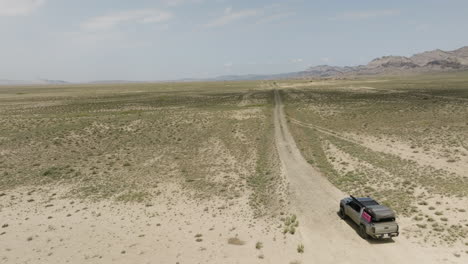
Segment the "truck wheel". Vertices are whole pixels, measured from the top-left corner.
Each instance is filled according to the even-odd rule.
[[[359,230],[359,232],[360,236],[364,239],[368,239],[369,237],[367,233],[366,234],[366,229],[364,225],[360,225]]]
[[[340,206],[339,215],[341,219],[345,219],[346,217],[346,215],[343,207]]]

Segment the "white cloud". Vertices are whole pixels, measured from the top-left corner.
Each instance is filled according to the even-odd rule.
[[[284,18],[290,17],[296,14],[292,12],[284,12],[286,13],[281,13],[275,14],[268,16],[265,17],[261,19],[257,22],[257,24],[261,24],[268,23],[275,21],[280,20]]]
[[[234,65],[233,64],[232,62],[228,62],[223,65],[225,66],[223,67],[230,68]]]
[[[274,21],[288,17],[296,14],[292,12],[284,12],[280,4],[273,4],[262,8],[252,9],[246,9],[235,11],[232,7],[228,7],[224,9],[224,14],[219,17],[214,19],[205,25],[205,27],[209,27],[211,28],[224,26],[239,20],[250,18],[257,18],[256,24],[268,23]]]
[[[260,14],[259,10],[255,9],[247,9],[234,12],[233,11],[231,7],[229,7],[225,9],[224,15],[218,18],[213,20],[204,26],[209,27],[218,27],[226,25],[237,20],[240,20],[249,17],[254,17]]]
[[[399,15],[401,12],[398,10],[388,9],[384,9],[382,10],[376,10],[356,11],[352,11],[341,13],[336,16],[329,19],[333,20],[358,20],[369,19],[379,17],[392,16]]]
[[[45,3],[45,0],[0,0],[0,16],[15,16],[28,15],[41,6]]]
[[[133,10],[121,12],[117,12],[106,15],[95,17],[90,19],[86,21],[81,24],[81,29],[87,31],[99,31],[112,29],[120,24],[127,23],[139,23],[143,24],[150,23],[155,23],[167,21],[173,17],[172,13],[164,11],[153,9],[143,9],[139,10]]]
[[[321,57],[321,61],[327,63],[329,63],[331,61],[330,58],[326,57],[322,58]]]
[[[100,33],[92,32],[87,32],[80,31],[76,32],[69,32],[63,33],[63,39],[67,44],[63,46],[68,46],[70,45],[74,47],[79,47],[84,50],[89,49],[95,49],[98,43],[113,43],[117,43],[120,45],[126,42],[124,35],[120,32],[98,32]]]
[[[166,5],[173,6],[178,6],[183,4],[200,3],[204,2],[204,0],[163,0],[163,1]]]

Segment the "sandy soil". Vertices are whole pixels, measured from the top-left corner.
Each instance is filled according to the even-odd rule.
[[[374,151],[396,155],[404,159],[413,161],[422,166],[427,166],[457,174],[461,176],[468,177],[468,151],[462,148],[451,148],[450,156],[446,157],[442,156],[441,153],[445,154],[442,146],[438,146],[435,144],[431,145],[431,149],[427,149],[412,147],[410,144],[393,139],[385,138],[378,138],[367,135],[363,136],[348,133],[344,136],[349,139],[360,142],[360,144]]]
[[[301,126],[312,128],[319,131],[368,148],[374,151],[396,155],[404,159],[413,161],[422,166],[427,166],[457,174],[464,177],[468,176],[466,172],[468,169],[468,150],[461,148],[455,149],[453,148],[450,157],[444,157],[441,155],[443,147],[441,146],[432,145],[430,149],[424,150],[426,149],[412,147],[410,144],[393,139],[387,138],[378,138],[368,135],[359,135],[348,133],[338,134],[330,130],[310,124],[305,123],[295,119],[289,118],[292,122]]]
[[[352,223],[341,220],[337,215],[338,206],[339,202],[345,195],[324,178],[319,172],[308,164],[302,156],[295,143],[288,129],[281,99],[278,90],[275,94],[276,105],[275,112],[275,131],[278,150],[285,174],[289,180],[291,193],[293,197],[293,203],[297,209],[301,226],[300,232],[304,240],[306,250],[304,258],[309,262],[316,263],[413,263],[417,262],[428,263],[466,263],[466,256],[453,256],[450,249],[441,247],[435,248],[422,246],[411,242],[402,235],[394,240],[378,241],[365,241],[358,236]]]
[[[291,200],[290,212],[297,212],[300,224],[295,235],[282,233],[281,215],[258,218],[249,204],[249,194],[245,193],[232,200],[214,198],[209,200],[194,199],[183,187],[174,183],[161,183],[157,191],[160,195],[144,203],[124,203],[107,200],[94,201],[66,198],[70,188],[61,184],[45,186],[26,186],[10,190],[0,191],[0,263],[203,263],[384,263],[468,263],[468,254],[453,256],[453,249],[441,246],[433,247],[428,244],[420,245],[411,241],[405,233],[396,239],[382,242],[361,240],[352,223],[343,221],[337,215],[338,201],[345,196],[304,160],[288,129],[279,93],[276,91],[275,124],[275,134],[278,153],[282,163],[282,171],[289,181]],[[216,141],[210,141],[208,150],[212,155],[212,169],[219,171],[233,163],[231,158],[221,162],[221,152],[212,151],[217,145]],[[233,114],[229,118],[242,120],[251,118],[259,114],[253,108]],[[142,164],[145,168],[157,163],[165,156],[160,153],[154,153]],[[250,93],[243,98],[242,104],[256,104],[255,93]],[[456,208],[467,210],[465,200],[459,200]],[[296,247],[304,243],[305,253],[299,254]],[[139,121],[124,128],[130,130],[138,128]],[[445,206],[441,205],[447,218],[452,216]],[[232,238],[238,238],[240,242],[235,244],[227,242]],[[248,136],[236,132],[239,141]],[[403,233],[405,229],[406,220],[401,222]],[[95,129],[108,129],[98,125]],[[261,247],[256,248],[257,242],[261,242]],[[434,202],[441,197],[434,197]]]
[[[241,197],[239,201],[229,203],[221,200],[200,201],[183,195],[177,185],[168,186],[158,199],[148,204],[125,204],[108,201],[93,202],[63,198],[62,194],[66,193],[65,188],[53,186],[40,188],[24,187],[4,193],[0,198],[0,263],[289,263],[293,261],[300,260],[301,256],[296,252],[296,247],[300,240],[300,235],[283,235],[280,230],[277,219],[255,219],[246,199]],[[242,245],[228,244],[228,239],[237,237],[242,241]],[[256,243],[261,242],[263,247],[256,249]]]

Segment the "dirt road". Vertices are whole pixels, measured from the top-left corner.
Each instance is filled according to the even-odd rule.
[[[279,91],[275,89],[275,103],[274,116],[276,144],[282,164],[283,171],[289,182],[292,201],[300,221],[300,234],[303,238],[305,247],[305,258],[312,263],[428,263],[451,263],[449,252],[440,249],[424,248],[407,240],[403,237],[399,237],[394,240],[380,241],[365,241],[359,237],[352,223],[340,219],[337,214],[339,200],[347,196],[329,182],[321,173],[308,164],[301,154],[292,136],[289,131]]]

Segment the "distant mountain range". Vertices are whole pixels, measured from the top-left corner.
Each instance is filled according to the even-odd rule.
[[[252,80],[294,79],[313,78],[333,78],[348,77],[364,75],[395,75],[437,72],[457,71],[468,70],[468,45],[459,49],[451,51],[444,51],[439,49],[416,54],[410,57],[398,56],[386,56],[374,59],[366,65],[352,66],[334,66],[324,65],[314,66],[302,71],[278,74],[262,75],[256,75],[252,74],[246,75],[229,75],[206,79],[187,79],[173,80],[182,82],[197,81],[229,81]],[[0,79],[0,85],[8,85],[67,84],[70,82],[58,80],[39,79],[35,81],[29,81],[7,80]],[[101,81],[88,82],[91,84],[133,83],[141,83],[137,81],[115,80],[103,80]]]
[[[54,80],[40,79],[32,81],[16,80],[0,79],[0,85],[41,85],[60,84],[68,84],[70,83],[65,81],[59,80]]]
[[[407,74],[412,74],[432,72],[436,72],[457,71],[468,70],[468,45],[459,49],[452,51],[443,51],[439,49],[416,54],[410,57],[396,56],[386,56],[374,59],[366,65],[352,66],[337,66],[321,65],[308,68],[304,71],[270,75],[250,75],[228,76],[221,76],[212,80],[260,80],[306,78],[346,77],[362,75],[384,75]]]

